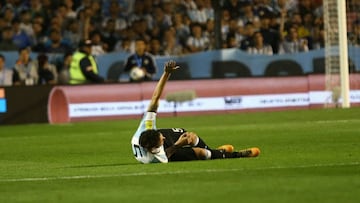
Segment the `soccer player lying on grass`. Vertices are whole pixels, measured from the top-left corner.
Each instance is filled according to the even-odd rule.
[[[134,155],[137,160],[142,163],[166,163],[170,161],[185,161],[196,160],[219,159],[230,158],[255,157],[259,155],[260,151],[257,147],[237,151],[234,151],[234,147],[231,145],[225,145],[221,146],[216,149],[212,149],[206,145],[204,141],[193,132],[187,132],[184,128],[156,129],[156,115],[158,107],[158,103],[166,83],[172,72],[179,68],[174,61],[168,61],[164,67],[164,71],[154,91],[146,113],[145,113],[137,130],[133,136],[131,142]]]

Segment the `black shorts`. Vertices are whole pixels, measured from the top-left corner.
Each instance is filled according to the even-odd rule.
[[[194,151],[192,148],[193,147],[183,147],[179,149],[169,158],[170,163],[171,162],[178,161],[185,161],[198,160]]]

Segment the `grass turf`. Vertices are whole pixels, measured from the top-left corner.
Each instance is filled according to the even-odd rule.
[[[238,149],[254,146],[260,147],[262,153],[256,158],[185,162],[145,165],[137,163],[133,157],[130,145],[131,137],[140,120],[129,120],[53,125],[40,124],[32,125],[0,126],[0,202],[142,202],[146,201],[159,202],[305,202],[359,202],[360,182],[360,108],[350,109],[332,109],[255,113],[248,113],[190,117],[158,118],[157,127],[183,127],[190,131],[194,131],[206,141],[208,145],[215,147],[222,144],[231,143]]]

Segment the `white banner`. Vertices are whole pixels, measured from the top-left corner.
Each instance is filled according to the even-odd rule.
[[[273,94],[259,95],[239,95],[220,97],[197,98],[192,101],[174,104],[173,102],[168,102],[164,100],[160,101],[158,112],[174,112],[175,110],[178,112],[214,111],[219,110],[231,110],[248,109],[265,108],[286,107],[307,106],[311,104],[323,104],[331,101],[331,92],[321,91],[314,91],[307,93]],[[105,116],[137,115],[140,115],[144,113],[150,101],[144,101],[108,102],[95,103],[91,103],[69,104],[69,117],[82,117]],[[351,103],[360,103],[360,90],[355,90],[350,92],[350,99]]]

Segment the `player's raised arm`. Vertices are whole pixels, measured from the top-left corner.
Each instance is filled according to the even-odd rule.
[[[171,60],[171,61],[166,62],[164,66],[164,72],[161,77],[157,84],[157,85],[154,91],[147,111],[150,112],[157,112],[159,100],[164,88],[167,81],[173,71],[179,68],[180,67],[176,65],[176,62]]]

